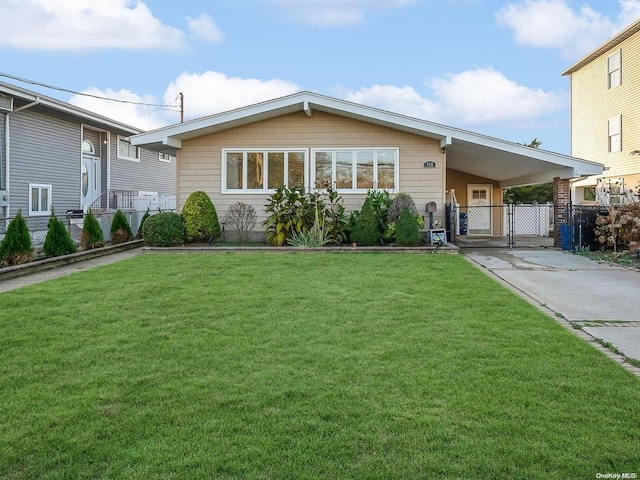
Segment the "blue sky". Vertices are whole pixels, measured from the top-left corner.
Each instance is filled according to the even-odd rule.
[[[560,73],[640,16],[640,0],[220,0],[207,2],[200,0],[1,0],[0,73],[74,91],[123,100],[153,104],[177,105],[177,92],[184,92],[186,120],[301,91],[307,90],[521,143],[537,138],[543,141],[542,148],[569,154],[569,80]],[[156,108],[101,100],[54,90],[0,76],[0,80],[35,90],[146,130],[179,122],[177,108]]]

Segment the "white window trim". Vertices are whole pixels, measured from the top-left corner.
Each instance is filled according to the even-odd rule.
[[[28,191],[29,205],[29,216],[40,216],[51,215],[52,195],[52,184],[43,184],[29,183]],[[32,198],[32,190],[35,188],[40,191],[44,190],[48,190],[48,207],[46,211],[36,210],[38,211],[33,211]],[[40,200],[38,203],[38,208],[40,205]],[[38,196],[40,199],[40,192]]]
[[[332,152],[332,178],[333,188],[341,194],[365,194],[370,190],[378,190],[378,179],[377,156],[375,152],[383,150],[391,150],[395,152],[394,175],[394,189],[380,189],[387,191],[392,194],[400,192],[399,181],[399,147],[341,147],[339,148],[331,147],[325,148],[315,148],[311,149],[310,161],[311,179],[311,186],[314,191],[323,191],[323,189],[315,189],[316,177],[315,152]],[[361,189],[356,188],[348,189],[341,188],[339,189],[335,188],[336,166],[335,152],[350,151],[354,152],[361,151],[370,151],[374,152],[374,171],[373,188]],[[356,181],[357,177],[357,165],[355,160],[352,165],[353,171],[351,180]]]
[[[616,88],[622,84],[622,58],[621,49],[618,49],[617,51],[608,56],[606,61],[607,67],[607,83],[608,89]],[[611,74],[615,72],[615,71],[619,71],[619,81],[616,85],[612,85],[611,80]],[[618,68],[612,69],[610,66],[610,60],[617,56],[618,58]]]
[[[608,152],[611,153],[618,153],[622,151],[622,115],[618,115],[608,119],[607,124],[607,128],[608,138],[607,136]],[[619,137],[615,143],[612,141],[615,136]]]
[[[304,156],[304,181],[305,189],[308,189],[309,150],[305,148],[276,148],[272,147],[266,148],[250,148],[242,147],[240,148],[222,148],[221,153],[221,194],[257,194],[261,195],[274,193],[275,189],[264,188],[262,189],[248,189],[243,187],[242,189],[230,189],[226,187],[227,169],[227,164],[226,157],[227,153],[243,153],[243,186],[247,184],[247,153],[262,153],[266,159],[269,153],[302,153]],[[289,187],[293,186],[288,184],[288,155],[286,155],[284,169],[284,183]],[[268,186],[268,162],[267,167],[263,169],[263,185]]]
[[[164,159],[162,158],[163,154],[162,152],[159,152],[158,156],[158,160],[161,162],[166,163],[172,163],[172,159],[176,157],[166,154],[163,155],[166,155],[167,159]]]
[[[130,144],[130,141],[125,137],[118,135],[117,137],[116,148],[116,152],[117,158],[136,162],[140,162],[141,151],[140,147],[136,146],[137,157],[121,156],[120,153],[119,149],[120,141],[123,141]]]

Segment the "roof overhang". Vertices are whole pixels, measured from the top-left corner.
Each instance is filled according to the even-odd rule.
[[[315,110],[406,132],[438,141],[446,153],[447,167],[497,181],[502,187],[549,182],[556,178],[575,178],[602,173],[603,165],[577,158],[533,148],[455,128],[308,92],[302,92],[296,94],[139,134],[131,137],[131,144],[162,152],[174,154],[186,140],[301,111],[310,117]]]
[[[572,74],[593,61],[602,55],[607,53],[628,38],[640,31],[640,19],[638,19],[619,33],[602,44],[577,62],[562,73],[563,76]]]

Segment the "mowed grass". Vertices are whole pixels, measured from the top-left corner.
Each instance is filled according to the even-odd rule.
[[[0,295],[0,477],[4,479],[389,479],[513,479],[596,478],[596,473],[640,472],[640,380],[456,255],[318,254],[150,254]]]

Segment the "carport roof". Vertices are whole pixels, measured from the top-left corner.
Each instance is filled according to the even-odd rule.
[[[292,113],[304,111],[307,116],[312,116],[314,111],[324,112],[390,128],[437,140],[446,151],[446,162],[448,168],[491,179],[498,182],[503,187],[548,182],[556,178],[576,178],[603,173],[602,164],[530,147],[443,125],[329,97],[309,92],[301,92],[295,94],[135,135],[131,137],[131,144],[170,154],[181,148],[183,141],[240,126]]]

